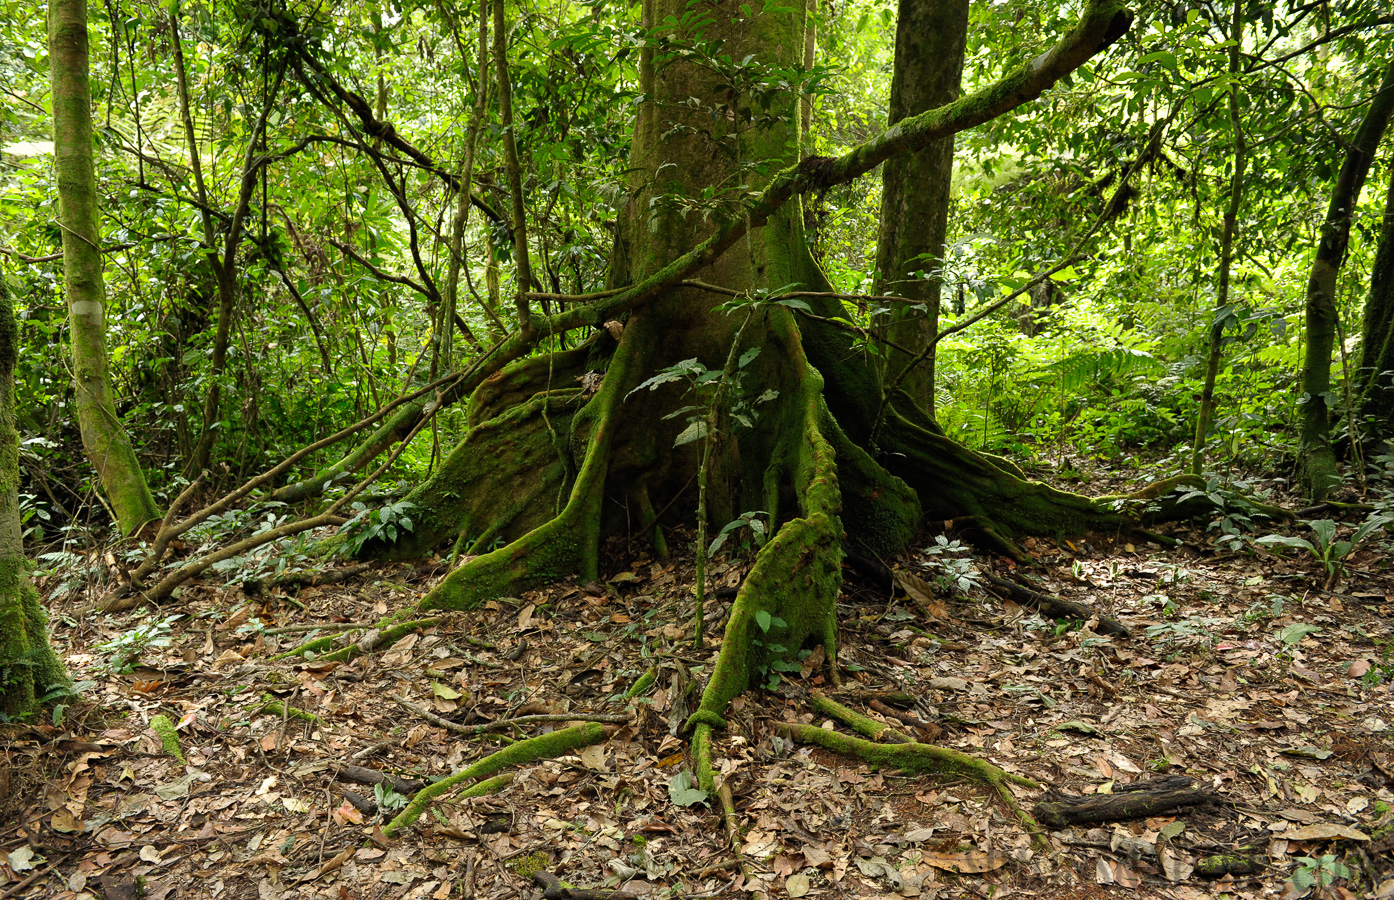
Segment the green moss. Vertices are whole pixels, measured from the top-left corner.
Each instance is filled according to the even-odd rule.
[[[183,753],[174,724],[165,716],[161,714],[152,717],[149,723],[149,728],[159,736],[163,752],[175,758],[182,764],[188,765]]]
[[[557,514],[556,498],[566,484],[569,461],[562,459],[556,442],[570,434],[571,420],[583,401],[578,392],[563,396],[535,394],[515,406],[474,426],[428,479],[407,497],[412,507],[413,530],[400,534],[395,543],[368,542],[360,555],[402,559],[423,556],[466,529],[489,528],[509,540],[520,537]],[[528,485],[520,495],[518,485]]]
[[[292,718],[323,725],[322,719],[313,713],[293,707],[287,708],[283,702],[274,698],[269,694],[264,694],[262,698],[263,702],[260,710],[269,712],[276,716],[284,718]]]
[[[658,673],[658,668],[656,665],[649,668],[626,692],[624,696],[624,700],[630,700],[640,696],[646,692],[655,683]]]
[[[535,873],[544,869],[550,864],[550,859],[547,854],[538,851],[509,862],[508,867],[521,877],[530,881]]]
[[[414,796],[408,806],[383,829],[389,839],[416,821],[432,800],[460,784],[490,775],[510,766],[525,765],[543,759],[553,758],[581,748],[602,742],[605,738],[605,729],[600,723],[588,723],[517,742],[425,788]]]
[[[827,697],[819,694],[813,694],[810,698],[810,704],[817,713],[839,719],[858,732],[875,741],[894,743],[912,743],[913,739],[886,724],[862,715]]]

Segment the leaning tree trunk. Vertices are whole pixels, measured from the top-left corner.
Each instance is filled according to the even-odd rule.
[[[892,310],[885,334],[893,343],[914,353],[933,342],[938,329],[942,277],[932,271],[941,267],[948,220],[954,144],[952,135],[916,152],[891,159],[883,167],[883,187],[876,269],[878,294],[893,294],[922,305],[923,309],[900,306]],[[893,77],[890,93],[888,125],[951,102],[958,97],[966,46],[969,0],[900,0]],[[934,353],[901,381],[901,386],[927,413],[934,410]],[[911,361],[893,346],[886,351],[887,375],[893,377]],[[929,277],[917,277],[914,273],[924,271]]]
[[[49,9],[49,42],[57,188],[64,259],[64,283],[68,301],[77,413],[85,452],[98,473],[123,534],[129,535],[160,516],[128,437],[118,417],[112,400],[105,342],[103,262],[101,252],[90,109],[89,66],[86,0],[52,0]]]
[[[17,331],[4,279],[0,276],[0,715],[10,720],[34,714],[39,703],[52,689],[68,685],[67,673],[49,643],[45,616],[29,574],[28,563],[23,552],[18,490],[20,467],[13,378],[17,346]]]
[[[1378,244],[1364,310],[1359,375],[1359,411],[1376,435],[1387,438],[1394,433],[1394,165],[1390,165],[1389,183]]]
[[[1329,437],[1329,403],[1332,350],[1337,327],[1336,293],[1338,276],[1346,255],[1354,210],[1379,144],[1394,111],[1394,61],[1390,62],[1353,141],[1349,144],[1333,190],[1310,273],[1306,294],[1307,343],[1302,375],[1303,403],[1301,407],[1297,475],[1305,494],[1315,502],[1324,499],[1340,482],[1335,456]]]

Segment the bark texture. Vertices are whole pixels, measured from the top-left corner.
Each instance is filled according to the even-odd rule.
[[[52,688],[69,685],[67,674],[48,641],[47,619],[30,578],[28,562],[23,552],[18,490],[20,467],[13,378],[17,345],[17,331],[4,279],[0,276],[0,714],[9,719],[33,715],[41,700]]]
[[[53,0],[49,7],[49,41],[57,191],[64,258],[64,284],[68,304],[77,410],[84,450],[97,471],[123,534],[129,535],[160,516],[126,432],[118,418],[112,398],[105,340],[103,261],[101,253],[90,110],[89,59],[86,0]]]
[[[1309,500],[1319,502],[1341,483],[1329,434],[1332,350],[1338,326],[1336,304],[1337,280],[1347,252],[1352,219],[1362,189],[1382,137],[1394,112],[1394,61],[1389,62],[1380,85],[1353,140],[1349,144],[1333,189],[1306,289],[1306,318],[1307,340],[1302,376],[1303,402],[1301,409],[1297,474],[1299,482]]]
[[[1385,438],[1394,433],[1394,166],[1391,171],[1378,245],[1370,279],[1370,285],[1364,308],[1359,376],[1360,411],[1376,433]]]
[[[948,221],[954,142],[951,135],[917,151],[890,159],[883,165],[883,188],[874,294],[895,294],[925,305],[923,311],[902,306],[892,311],[885,333],[896,344],[916,352],[932,342],[937,332],[942,284],[940,277],[915,277],[912,272],[930,273],[941,266]],[[888,125],[957,100],[966,48],[969,0],[900,0],[896,37],[895,62],[889,101]],[[902,388],[924,409],[933,414],[934,354],[902,380]],[[909,362],[903,353],[893,348],[887,350],[888,374],[893,376]]]

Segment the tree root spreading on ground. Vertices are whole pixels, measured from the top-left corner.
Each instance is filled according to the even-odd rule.
[[[601,723],[587,723],[514,743],[417,792],[410,802],[383,830],[387,837],[394,838],[417,820],[433,799],[466,782],[492,775],[502,769],[557,757],[578,749],[600,743],[608,737],[605,728]],[[462,793],[462,797],[479,796],[501,788],[512,776],[501,776],[473,786]]]

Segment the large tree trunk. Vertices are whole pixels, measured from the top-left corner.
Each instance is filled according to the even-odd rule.
[[[1114,2],[1095,2],[1063,42],[997,84],[946,108],[904,121],[839,159],[800,159],[799,86],[752,78],[748,63],[795,71],[805,51],[806,9],[774,8],[753,14],[738,0],[692,6],[680,0],[645,0],[644,30],[657,35],[640,53],[641,103],[633,141],[630,198],[617,230],[612,276],[619,293],[587,308],[530,318],[533,329],[603,325],[581,349],[482,369],[470,405],[470,433],[427,484],[413,493],[415,530],[392,546],[366,544],[366,553],[424,553],[465,529],[472,554],[417,604],[419,609],[464,608],[561,577],[597,578],[601,540],[606,534],[652,527],[654,510],[691,510],[691,486],[706,478],[709,520],[719,527],[741,512],[763,511],[773,536],[759,552],[730,610],[717,662],[691,725],[702,786],[711,789],[710,739],[728,704],[776,656],[819,642],[835,660],[835,614],[844,544],[887,558],[907,547],[926,512],[939,519],[966,515],[987,536],[1072,531],[1124,521],[1112,507],[1026,481],[1009,464],[974,453],[937,434],[931,418],[902,395],[883,405],[877,372],[844,331],[765,298],[761,291],[792,284],[818,292],[828,286],[806,247],[795,183],[814,189],[864,174],[900,150],[912,150],[1026,102],[1126,32],[1131,17]],[[733,406],[710,413],[706,394],[681,377],[641,390],[655,374],[701,371],[700,382],[733,377]],[[680,447],[675,440],[696,418],[721,427]],[[819,315],[844,314],[839,303],[824,299],[812,304]],[[514,353],[536,335],[522,329],[509,340]],[[715,45],[720,58],[701,59]]]
[[[883,166],[883,191],[876,268],[878,294],[894,294],[923,305],[924,310],[901,306],[892,311],[885,333],[894,343],[914,353],[933,342],[938,326],[942,279],[932,271],[941,267],[948,220],[954,144],[950,136],[916,152],[891,159]],[[966,47],[969,0],[900,0],[893,77],[890,94],[888,125],[951,102],[958,97]],[[919,406],[934,414],[934,353],[901,381],[901,386]],[[887,349],[888,375],[893,377],[911,361],[894,347]],[[914,277],[921,270],[930,277]]]
[[[1297,475],[1305,494],[1314,502],[1322,500],[1341,482],[1329,436],[1330,378],[1333,345],[1337,327],[1336,295],[1339,272],[1346,256],[1353,213],[1379,144],[1394,111],[1394,61],[1390,62],[1353,141],[1349,145],[1333,189],[1306,291],[1307,344],[1302,376],[1304,402],[1301,408]]]
[[[64,280],[68,303],[77,410],[84,450],[97,471],[123,534],[130,535],[147,523],[159,519],[160,514],[112,400],[105,342],[103,261],[101,253],[90,112],[89,63],[86,0],[53,0],[49,8],[49,41],[56,172],[64,259]]]
[[[1394,166],[1390,166],[1390,177],[1379,240],[1370,278],[1370,286],[1364,310],[1359,376],[1359,410],[1376,434],[1386,438],[1394,433]],[[1390,158],[1394,163],[1394,154]]]
[[[9,720],[33,714],[42,698],[69,683],[64,668],[49,644],[45,616],[29,574],[29,566],[23,552],[18,486],[20,472],[13,375],[16,360],[17,334],[11,303],[2,277],[0,281],[0,714]]]

